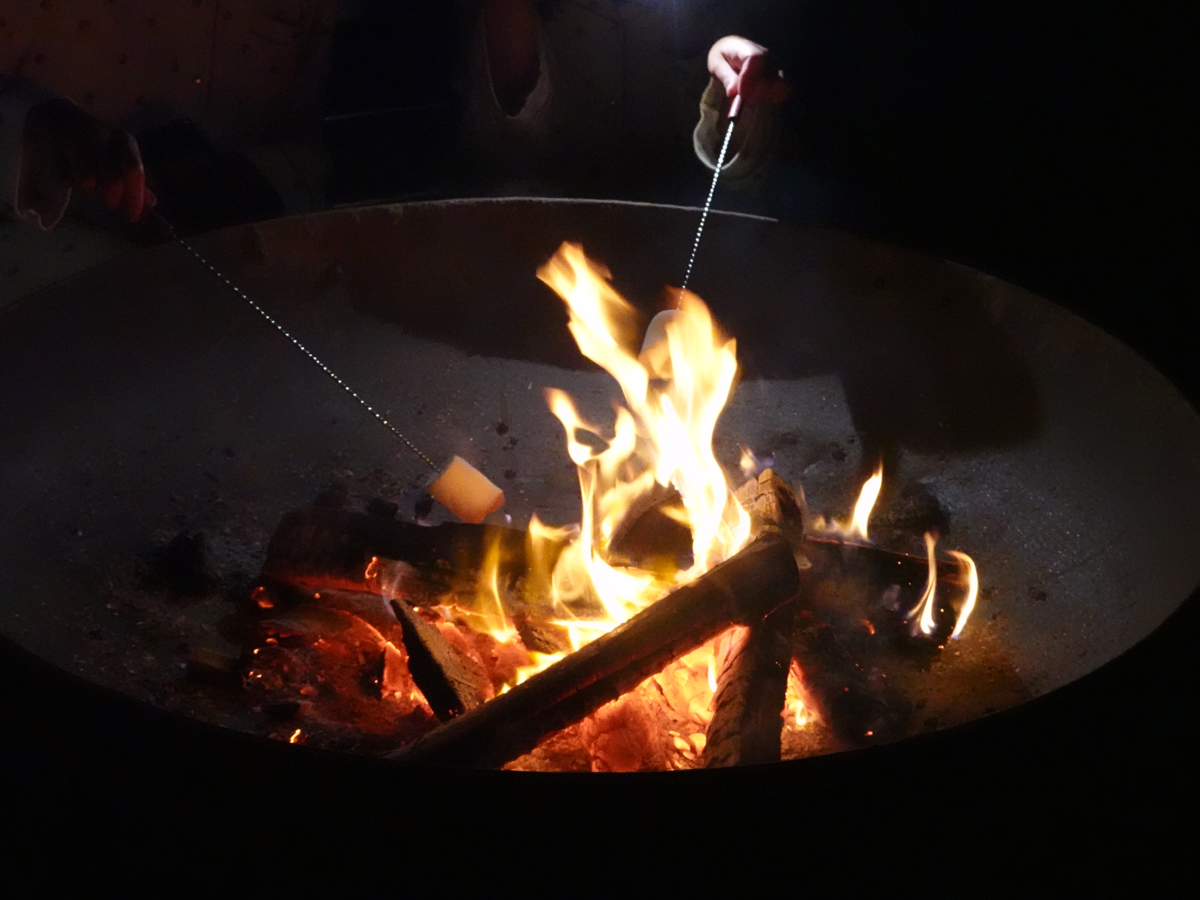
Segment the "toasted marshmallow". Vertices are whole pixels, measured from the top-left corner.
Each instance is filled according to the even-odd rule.
[[[429,494],[464,522],[479,523],[488,515],[500,509],[506,503],[503,491],[469,463],[457,455],[450,462],[429,487]]]

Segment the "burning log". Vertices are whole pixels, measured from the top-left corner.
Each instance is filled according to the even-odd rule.
[[[841,572],[854,572],[862,575],[880,586],[895,584],[920,589],[927,579],[929,568],[928,560],[924,557],[894,551],[871,545],[809,535],[803,541],[801,551],[813,564],[815,570],[830,575]],[[944,559],[937,559],[937,576],[939,583],[961,584],[959,564]]]
[[[911,703],[855,658],[837,628],[818,622],[795,629],[793,652],[804,674],[806,687],[825,721],[829,722],[836,742],[844,749],[900,738],[907,733],[912,711]]]
[[[640,568],[653,569],[663,561],[669,566],[688,568],[692,563],[692,533],[688,525],[668,513],[671,508],[683,510],[682,497],[675,488],[656,484],[632,502],[610,540],[609,551],[612,556]]]
[[[506,574],[524,571],[526,533],[494,526],[450,523],[427,527],[382,516],[348,510],[313,506],[284,514],[268,545],[262,573],[264,578],[296,584],[359,590],[371,590],[363,574],[372,557],[402,560],[417,568],[426,579],[437,583],[439,575],[448,590],[451,580],[474,584],[490,548],[498,545],[501,570]]]
[[[798,594],[799,574],[791,549],[779,536],[766,535],[688,585],[683,586],[608,633],[492,701],[439,727],[413,744],[392,754],[393,759],[413,762],[495,768],[534,748],[544,736],[579,721],[604,704],[617,698],[676,659],[733,624],[753,624]]]
[[[408,654],[408,667],[414,681],[421,690],[438,719],[443,722],[483,704],[491,694],[490,685],[483,669],[465,653],[451,643],[433,626],[420,617],[413,608],[401,599],[392,599],[390,603],[403,632],[403,642]]]
[[[775,762],[781,759],[781,735],[791,649],[792,631],[796,614],[795,603],[789,603],[773,612],[760,622],[751,626],[741,641],[735,646],[718,678],[713,717],[707,730],[704,763],[708,768]]]
[[[803,508],[803,493],[799,500],[783,479],[770,469],[766,469],[756,478],[751,479],[735,492],[735,496],[751,517],[755,532],[778,531],[789,541],[796,542],[803,538],[804,513]]]

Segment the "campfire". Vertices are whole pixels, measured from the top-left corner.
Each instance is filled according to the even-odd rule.
[[[513,769],[619,771],[678,769],[769,762],[901,737],[911,732],[915,711],[904,690],[906,674],[928,668],[949,641],[962,636],[979,594],[975,564],[957,549],[939,556],[936,532],[924,532],[924,557],[873,545],[868,527],[886,475],[877,469],[846,518],[809,516],[801,486],[790,487],[746,447],[736,488],[714,454],[714,431],[737,377],[736,342],[722,334],[701,299],[685,290],[672,292],[673,309],[655,319],[643,338],[635,310],[612,288],[608,271],[566,243],[538,274],[563,299],[578,349],[615,379],[622,396],[609,426],[588,422],[567,392],[548,388],[545,401],[564,429],[567,453],[578,470],[581,504],[578,523],[547,525],[534,516],[524,531],[498,524],[424,523],[397,518],[395,503],[329,492],[281,519],[236,630],[244,649],[238,657],[198,651],[188,661],[193,679],[236,691],[265,713],[277,738],[386,755],[402,760]]]

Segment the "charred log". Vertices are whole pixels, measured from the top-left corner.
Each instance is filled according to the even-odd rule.
[[[853,574],[867,579],[882,589],[892,584],[919,591],[924,587],[928,574],[928,562],[925,557],[893,551],[871,545],[809,535],[805,538],[801,549],[804,555],[811,560],[816,570],[832,577],[837,573]],[[938,582],[956,585],[961,582],[957,563],[943,559],[936,560]]]
[[[480,708],[448,722],[415,743],[391,755],[396,759],[413,762],[495,768],[534,748],[544,736],[572,724],[625,693],[675,659],[734,624],[754,624],[798,594],[800,576],[791,550],[781,538],[768,534],[691,584],[678,589],[615,629]]]
[[[482,705],[490,694],[490,684],[484,670],[465,653],[445,639],[437,628],[425,621],[403,599],[391,599],[390,605],[402,629],[404,646],[408,654],[408,667],[414,681],[421,690],[437,718],[443,722]]]
[[[823,719],[829,724],[836,742],[841,748],[851,748],[899,738],[907,734],[912,712],[911,703],[892,688],[868,666],[862,665],[840,637],[836,628],[824,623],[807,623],[796,630],[792,651],[803,672],[805,687]]]
[[[548,622],[539,622],[527,615],[514,616],[513,622],[524,646],[530,651],[548,654],[569,652],[571,647],[569,634],[565,628]]]
[[[749,480],[736,491],[735,496],[750,515],[755,532],[778,531],[789,541],[798,543],[803,537],[804,514],[803,507],[803,495],[798,499],[783,479],[767,468],[756,478]]]
[[[776,762],[781,759],[781,736],[791,650],[792,631],[796,616],[795,603],[790,603],[774,611],[759,623],[751,626],[745,636],[731,652],[718,678],[714,714],[707,730],[704,764],[710,768]]]
[[[489,550],[498,545],[502,578],[517,577],[525,568],[525,532],[492,526],[449,523],[429,527],[353,510],[312,506],[283,515],[268,545],[262,576],[268,579],[318,587],[336,587],[351,590],[371,590],[363,574],[373,556],[406,561],[419,570],[435,590],[439,585],[448,591],[456,582],[475,582]]]
[[[633,504],[617,527],[609,544],[609,552],[613,557],[640,568],[651,569],[686,569],[692,565],[692,531],[672,511],[683,512],[683,499],[675,488],[655,484],[652,489],[642,494]]]

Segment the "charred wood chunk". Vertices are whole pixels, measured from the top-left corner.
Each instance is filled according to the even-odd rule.
[[[707,731],[704,764],[710,768],[774,762],[780,761],[784,706],[791,655],[792,628],[795,621],[795,604],[787,604],[752,626],[730,654],[718,678],[714,714]]]
[[[806,688],[824,720],[828,722],[836,742],[841,748],[853,748],[902,737],[907,735],[912,713],[911,702],[881,680],[873,678],[869,668],[863,667],[840,638],[835,627],[821,623],[797,629],[793,647],[794,655],[802,670]]]
[[[445,721],[482,705],[488,697],[490,684],[484,670],[465,653],[445,639],[437,628],[424,620],[403,599],[391,599],[390,604],[403,631],[403,642],[408,655],[408,667],[414,681],[421,690],[439,720]]]
[[[770,469],[766,469],[758,477],[747,481],[734,495],[750,515],[755,532],[778,531],[787,539],[794,542],[801,540],[803,536],[804,515],[801,497],[799,501],[785,481]]]
[[[868,579],[881,590],[893,584],[919,593],[928,578],[928,560],[924,557],[898,552],[871,545],[809,535],[803,541],[802,552],[812,562],[815,573],[828,577],[835,577],[841,573],[851,574]],[[936,560],[938,582],[956,585],[961,581],[957,564],[943,559]]]
[[[514,624],[524,646],[530,651],[547,654],[568,652],[571,648],[569,633],[566,628],[547,622],[538,622],[526,615],[514,617]]]
[[[386,600],[377,593],[371,592],[348,591],[335,589],[324,589],[309,602],[318,607],[348,613],[362,620],[377,630],[384,639],[398,644],[402,642],[401,626]]]
[[[491,526],[450,523],[429,527],[356,511],[315,506],[289,512],[282,517],[268,545],[263,577],[281,581],[360,590],[368,588],[363,574],[373,556],[406,561],[425,574],[442,572],[447,577],[474,581],[490,549],[498,545],[502,577],[514,577],[524,571],[526,535],[521,531]]]
[[[890,543],[891,536],[918,535],[932,531],[944,536],[949,534],[951,529],[950,515],[937,498],[926,486],[918,482],[908,484],[882,508],[873,515],[871,525],[873,530],[884,537]]]
[[[579,721],[604,704],[619,697],[673,661],[734,624],[752,625],[797,595],[800,577],[793,553],[784,540],[768,534],[690,584],[681,587],[605,635],[485,705],[447,723],[392,756],[403,761],[495,768],[533,749],[544,736]]]
[[[656,484],[638,497],[619,523],[609,543],[608,549],[611,556],[641,568],[686,569],[692,565],[692,531],[678,516],[684,511],[682,497],[675,488]]]

